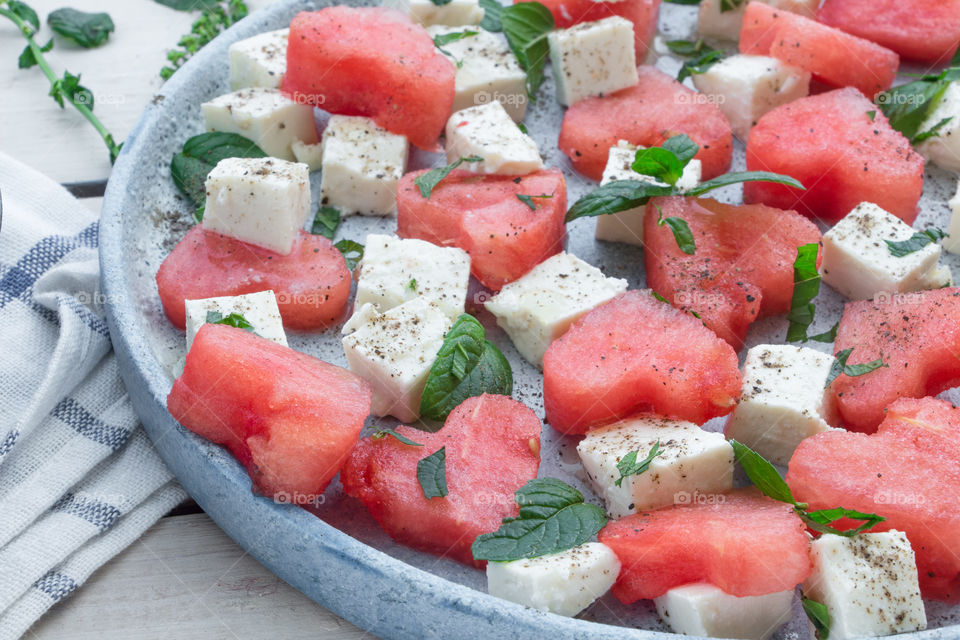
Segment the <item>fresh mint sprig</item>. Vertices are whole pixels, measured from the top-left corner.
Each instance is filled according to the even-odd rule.
[[[615,482],[616,487],[621,487],[623,480],[630,476],[639,475],[648,471],[651,464],[656,457],[662,455],[663,451],[660,446],[660,440],[657,440],[650,452],[641,462],[637,463],[637,458],[639,454],[638,450],[631,451],[624,455],[617,464],[617,468],[620,476]]]
[[[812,300],[818,295],[821,282],[821,276],[817,268],[817,260],[819,253],[819,243],[808,243],[797,248],[797,257],[793,265],[794,281],[791,308],[787,315],[789,323],[786,339],[789,343],[808,340],[807,330],[812,323],[814,318],[816,307]]]
[[[549,53],[549,47],[547,36],[554,28],[555,24],[551,12],[541,3],[533,1],[526,1],[504,7],[500,11],[499,18],[503,32],[513,53],[521,66],[527,73],[526,87],[529,98],[532,102],[536,102],[536,95],[543,81],[545,63]]]
[[[189,33],[180,38],[176,48],[167,52],[167,60],[169,64],[161,69],[159,75],[165,82],[191,57],[218,35],[248,14],[248,10],[243,0],[228,0],[213,2],[209,0],[156,0],[161,4],[176,9],[186,11],[202,8],[201,14],[192,25]]]
[[[446,478],[445,455],[445,447],[441,447],[438,451],[418,461],[417,468],[417,478],[425,498],[444,497],[449,494]]]
[[[707,46],[701,38],[695,41],[679,40],[672,40],[665,43],[670,51],[680,56],[688,58],[683,64],[677,76],[677,81],[681,82],[692,75],[704,73],[723,58],[723,52]]]
[[[864,375],[877,369],[889,367],[881,358],[865,363],[853,365],[848,365],[847,361],[853,350],[852,347],[840,351],[836,354],[824,386],[826,388],[830,386],[837,377],[842,374],[851,377],[856,377]]]
[[[890,89],[877,95],[875,101],[879,109],[888,119],[891,127],[903,134],[913,145],[937,134],[950,118],[939,121],[926,131],[922,131],[924,125],[943,98],[951,82],[960,81],[960,63],[955,59],[948,68],[937,74],[924,75],[913,81]]]

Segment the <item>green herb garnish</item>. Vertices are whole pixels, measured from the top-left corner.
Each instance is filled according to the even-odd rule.
[[[786,340],[790,342],[804,341],[808,339],[807,330],[813,321],[816,307],[812,301],[819,293],[821,277],[817,269],[817,259],[819,251],[819,243],[811,243],[798,247],[796,259],[793,266],[794,276],[794,284],[791,308],[787,315],[789,323]]]
[[[480,7],[484,9],[484,16],[479,26],[483,29],[490,32],[498,32],[502,31],[502,27],[500,17],[500,13],[504,6],[496,0],[479,0]]]
[[[544,5],[534,1],[526,1],[501,8],[499,16],[501,26],[510,47],[520,65],[527,73],[526,87],[531,102],[536,102],[536,94],[543,80],[543,71],[546,60],[549,54],[548,33],[554,29],[554,20],[552,14]]]
[[[483,158],[476,156],[469,156],[467,157],[462,157],[451,163],[441,168],[437,168],[426,172],[414,180],[414,184],[418,187],[422,197],[429,199],[433,189],[455,169],[465,162],[475,163],[476,162],[482,162]]]
[[[925,132],[920,132],[923,126],[942,99],[950,83],[960,79],[960,68],[954,61],[952,66],[937,74],[924,75],[912,82],[901,85],[879,94],[875,99],[879,109],[888,119],[891,126],[902,134],[913,144],[937,134],[939,130],[949,119],[942,120]]]
[[[418,288],[418,284],[416,279],[414,278],[413,278],[408,282],[407,287],[408,289],[415,292]]]
[[[539,478],[530,481],[515,493],[515,500],[520,507],[519,515],[515,518],[505,518],[497,532],[479,535],[471,545],[474,559],[501,562],[537,557],[570,549],[590,540],[608,521],[602,509],[593,504],[585,503],[581,493],[564,482],[551,478]]]
[[[843,374],[849,377],[857,377],[871,372],[879,368],[883,368],[889,366],[880,359],[877,359],[867,363],[852,365],[848,365],[847,361],[853,350],[852,346],[837,353],[833,362],[825,384],[825,388],[829,387],[836,378]]]
[[[527,205],[530,209],[535,211],[537,207],[534,201],[534,198],[546,199],[552,198],[554,194],[526,195],[528,194],[516,194],[516,197],[522,202]]]
[[[341,221],[341,214],[339,210],[333,207],[325,206],[321,206],[318,210],[311,227],[311,233],[315,235],[321,235],[332,240]]]
[[[352,271],[362,259],[364,254],[364,245],[351,240],[344,239],[337,242],[333,245],[341,252],[345,260],[347,268]]]
[[[385,429],[377,429],[371,438],[378,440],[391,436],[403,444],[411,446],[421,447],[425,445],[416,442],[404,436],[391,428]]]
[[[692,75],[703,73],[723,58],[723,52],[707,46],[701,38],[695,41],[679,40],[672,40],[665,43],[671,52],[690,59],[684,62],[677,76],[677,80],[681,82]]]
[[[248,10],[243,0],[224,0],[223,3],[206,0],[156,0],[162,4],[180,10],[202,9],[202,13],[192,25],[189,33],[180,38],[176,48],[167,53],[167,60],[169,64],[161,69],[159,75],[163,80],[167,80],[191,57],[223,31],[247,15]]]
[[[418,461],[417,468],[417,479],[423,491],[425,498],[444,497],[449,494],[446,480],[445,457],[445,447],[441,447],[438,451]]]
[[[801,597],[801,602],[803,609],[814,628],[818,639],[821,640],[828,640],[831,622],[829,612],[826,606],[809,598]]]
[[[109,34],[115,30],[115,26],[110,16],[106,13],[89,13],[69,8],[61,8],[50,13],[47,18],[47,22],[53,31],[80,46],[86,48],[96,47],[107,41]]]
[[[917,232],[909,239],[902,241],[896,241],[884,240],[891,255],[898,257],[903,257],[922,249],[931,243],[941,240],[949,235],[940,229],[936,228],[932,228]]]
[[[662,213],[658,208],[658,216],[657,225],[662,226],[667,225],[672,232],[676,243],[682,252],[689,255],[694,255],[696,248],[694,239],[688,224],[684,219],[677,217],[671,217],[663,218]]]
[[[647,471],[655,458],[663,453],[660,447],[660,440],[657,440],[654,446],[646,457],[639,463],[637,463],[638,451],[629,451],[617,464],[617,468],[621,476],[615,482],[616,487],[620,487],[624,479],[630,476],[639,475]]]
[[[221,312],[212,310],[207,312],[205,319],[205,323],[212,324],[222,324],[242,329],[251,333],[255,333],[253,325],[241,314],[234,312],[224,316]]]

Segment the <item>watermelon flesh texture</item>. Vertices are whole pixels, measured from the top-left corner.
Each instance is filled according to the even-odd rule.
[[[793,211],[786,211],[762,205],[729,205],[705,198],[670,197],[653,199],[647,206],[644,223],[645,267],[648,286],[683,311],[693,311],[699,314],[704,324],[738,351],[741,347],[750,324],[759,317],[787,313],[791,306],[793,283],[793,266],[799,245],[820,242],[821,235],[815,224]],[[681,251],[669,226],[657,224],[661,214],[664,219],[674,217],[686,221],[697,245],[693,256]]]
[[[793,209],[804,215],[832,224],[846,215],[862,201],[873,202],[911,225],[916,217],[923,188],[924,160],[901,134],[892,128],[886,118],[874,104],[855,89],[846,88],[800,99],[772,110],[763,116],[751,131],[746,150],[746,169],[769,171],[792,176],[806,187],[805,191],[774,183],[750,182],[744,184],[744,201],[750,203],[760,203],[783,209]]]
[[[341,472],[341,481],[347,494],[362,501],[382,528],[396,541],[414,548],[482,568],[486,562],[474,561],[470,546],[478,535],[498,530],[503,518],[516,516],[520,512],[514,500],[514,492],[536,477],[539,465],[541,423],[531,409],[507,396],[484,395],[467,399],[448,416],[443,427],[434,434],[405,426],[398,427],[396,431],[423,447],[407,445],[392,437],[361,439]],[[447,496],[427,499],[417,479],[417,462],[441,449],[445,448]]]
[[[350,293],[351,277],[343,256],[327,238],[302,231],[291,253],[285,256],[205,229],[198,225],[190,230],[161,265],[156,276],[159,294],[165,313],[172,324],[181,329],[185,328],[185,300],[238,295],[270,290],[274,290],[284,326],[291,329],[311,330],[324,328],[334,323],[343,315]]]
[[[612,592],[621,602],[628,604],[640,599],[653,599],[676,587],[692,583],[707,582],[734,596],[756,596],[793,589],[810,575],[809,544],[803,523],[789,505],[767,498],[751,487],[716,496],[693,504],[675,505],[652,511],[631,515],[609,523],[599,532],[598,540],[614,550],[623,565]]]
[[[602,97],[588,98],[575,103],[565,113],[558,142],[559,148],[570,160],[577,171],[594,180],[600,180],[608,159],[608,150],[622,139],[639,146],[659,146],[670,137],[684,132],[701,147],[696,156],[701,162],[703,179],[709,179],[728,171],[732,155],[732,137],[730,124],[717,105],[676,81],[670,76],[649,65],[641,65],[638,69],[639,81],[637,85]]]
[[[632,22],[634,31],[636,59],[637,64],[641,64],[649,51],[656,33],[657,22],[661,0],[620,0],[608,2],[592,0],[543,0],[542,4],[552,13],[556,29],[565,29],[581,23],[599,20],[613,16],[620,16]],[[527,0],[513,0],[515,4]]]
[[[525,274],[542,261],[562,250],[566,236],[564,219],[566,212],[566,181],[561,171],[552,169],[521,176],[481,175],[457,169],[432,189],[429,199],[422,196],[414,181],[428,170],[414,171],[403,176],[398,187],[398,233],[401,237],[422,239],[439,245],[460,247],[470,254],[472,274],[485,286],[495,291]],[[534,210],[518,198],[520,194],[546,197],[533,197]]]
[[[774,8],[761,2],[754,1],[747,5],[740,32],[739,51],[745,54],[770,56],[810,72],[819,81],[836,88],[854,87],[870,98],[891,87],[899,67],[899,56],[889,49],[800,15]]]
[[[842,30],[847,33],[869,40],[892,50],[905,59],[930,65],[943,65],[950,61],[960,43],[960,0],[826,0],[816,15],[819,22]]]
[[[960,559],[956,552],[960,545],[960,514],[955,507],[955,488],[960,482],[960,448],[956,436],[960,411],[934,398],[896,402],[875,435],[837,431],[818,434],[801,442],[790,461],[787,480],[797,500],[809,503],[811,509],[825,509],[840,506],[886,517],[872,531],[899,530],[905,532],[915,553],[922,596],[926,598],[955,602],[960,601]],[[841,529],[857,525],[850,521],[836,524]]]
[[[631,290],[591,311],[574,323],[564,335],[549,346],[544,357],[544,399],[547,422],[556,430],[569,434],[583,434],[592,426],[609,423],[641,411],[647,411],[701,424],[712,418],[730,413],[739,397],[741,378],[735,351],[694,317],[654,298],[649,291]]]
[[[304,505],[322,493],[343,464],[354,445],[369,413],[372,393],[368,383],[349,371],[267,340],[241,329],[225,325],[205,324],[200,328],[188,353],[183,373],[175,382],[167,400],[168,410],[177,421],[195,433],[228,448],[250,473],[255,490],[276,499]]]
[[[875,300],[849,302],[845,305],[834,347],[835,353],[848,348],[853,349],[848,361],[849,365],[870,362],[880,357],[888,366],[857,377],[839,376],[830,387],[845,428],[872,434],[883,419],[884,409],[901,397],[918,398],[937,394],[960,384],[960,328],[960,288],[946,288],[937,290],[912,293],[879,295]]]
[[[306,101],[331,113],[369,117],[388,131],[406,136],[411,144],[426,150],[439,150],[438,139],[450,114],[454,98],[456,68],[436,47],[424,28],[411,22],[408,16],[396,10],[377,7],[332,6],[313,12],[301,12],[291,21],[287,52],[287,66],[281,89],[298,102]]]

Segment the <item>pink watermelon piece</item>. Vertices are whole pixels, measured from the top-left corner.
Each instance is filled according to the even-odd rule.
[[[326,237],[302,232],[290,255],[283,255],[207,230],[198,225],[190,230],[161,265],[156,276],[160,298],[167,318],[179,329],[185,328],[185,300],[238,295],[268,290],[275,291],[284,326],[292,329],[307,330],[324,328],[335,322],[343,315],[350,294],[351,276],[342,255]]]
[[[621,602],[628,604],[640,599],[654,599],[675,587],[698,582],[709,583],[734,596],[756,596],[793,589],[810,575],[809,544],[803,523],[789,505],[767,498],[751,487],[717,496],[710,500],[690,504],[676,505],[648,512],[634,514],[609,523],[599,533],[598,540],[613,549],[623,565],[612,592]]]
[[[257,491],[277,499],[304,505],[321,494],[342,466],[355,443],[369,413],[372,393],[368,383],[351,372],[237,328],[224,325],[204,324],[196,334],[182,374],[175,382],[167,400],[168,410],[179,423],[199,435],[228,448],[247,468]]]
[[[659,146],[670,137],[684,132],[701,147],[696,157],[701,160],[703,179],[709,179],[728,171],[732,155],[732,137],[730,124],[717,105],[676,81],[670,76],[648,65],[638,67],[639,83],[632,87],[601,97],[584,99],[571,106],[565,113],[558,142],[559,149],[566,154],[577,171],[593,180],[600,180],[608,158],[609,149],[621,140],[643,146]]]
[[[880,358],[888,366],[857,377],[839,376],[830,387],[844,424],[847,428],[868,433],[874,432],[884,417],[884,410],[900,397],[918,398],[937,394],[960,384],[960,324],[960,288],[947,288],[939,290],[880,296],[875,300],[849,302],[845,306],[834,347],[835,353],[848,348],[853,349],[847,364],[865,363]]]
[[[811,509],[826,509],[840,506],[886,517],[872,531],[900,530],[906,533],[916,556],[921,592],[924,597],[955,602],[960,600],[960,558],[955,551],[960,545],[960,513],[954,507],[955,488],[960,481],[960,448],[955,437],[960,411],[932,398],[896,402],[877,433],[871,435],[840,431],[822,433],[802,441],[790,461],[787,480],[797,500],[809,503]]]
[[[831,87],[854,87],[870,98],[891,87],[899,66],[899,57],[893,51],[874,43],[800,15],[774,8],[761,2],[754,1],[747,5],[740,32],[739,51],[745,54],[770,56],[811,72],[816,79]]]
[[[862,201],[872,202],[909,223],[917,217],[917,207],[923,188],[924,160],[898,131],[894,130],[880,110],[855,89],[848,88],[800,99],[772,110],[763,116],[751,131],[746,150],[746,161],[748,170],[764,170],[792,176],[807,188],[803,191],[784,185],[750,181],[743,186],[745,202],[764,204],[783,209],[793,209],[810,217],[834,224]]]
[[[552,169],[521,176],[480,175],[462,170],[455,170],[432,190],[429,198],[423,197],[414,181],[427,170],[414,171],[403,176],[398,187],[398,235],[405,238],[419,238],[439,245],[460,247],[470,253],[472,274],[485,286],[496,291],[505,284],[519,278],[545,259],[562,251],[566,233],[564,219],[566,212],[566,183],[562,172]],[[531,209],[517,195],[548,196],[531,198],[536,209]]]
[[[891,49],[905,59],[932,65],[945,65],[956,52],[960,41],[960,0],[826,0],[819,10],[817,16],[818,21]]]
[[[470,546],[478,535],[498,530],[503,518],[517,516],[519,511],[513,493],[537,475],[539,465],[541,423],[531,409],[507,396],[483,395],[467,399],[448,416],[443,427],[434,434],[405,426],[398,427],[396,431],[423,447],[407,445],[392,437],[361,439],[341,473],[341,480],[347,494],[362,501],[383,529],[401,544],[480,567],[486,563],[474,561]],[[445,449],[445,464],[448,495],[426,499],[417,478],[417,462],[441,449]]]
[[[704,324],[737,350],[741,349],[749,326],[756,318],[787,313],[791,306],[793,287],[793,266],[799,245],[820,242],[821,235],[815,224],[797,213],[760,205],[729,205],[705,198],[668,197],[654,199],[648,204],[644,221],[645,269],[648,286],[683,311],[694,311],[700,315]],[[696,243],[696,253],[688,256],[679,247],[669,226],[657,224],[661,215],[665,218],[675,217],[686,221]]]
[[[545,411],[548,424],[564,434],[583,434],[592,426],[611,422],[641,411],[647,411],[701,424],[712,418],[730,413],[739,397],[741,378],[735,351],[696,318],[654,298],[648,291],[631,290],[591,311],[574,323],[566,333],[548,347],[543,361]]]
[[[291,21],[287,52],[287,67],[281,89],[297,100],[316,105],[331,113],[371,117],[380,126],[392,132],[406,136],[412,144],[426,150],[439,150],[437,141],[450,114],[453,102],[456,68],[437,48],[424,28],[411,22],[406,15],[391,8],[332,6],[313,12],[301,12]]]

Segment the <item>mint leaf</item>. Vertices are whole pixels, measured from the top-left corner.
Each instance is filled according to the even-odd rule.
[[[18,69],[26,69],[36,65],[38,62],[32,48],[28,44],[21,53],[18,59]],[[47,43],[40,48],[41,52],[45,53],[50,51],[53,47],[54,41],[52,37]]]
[[[695,41],[672,40],[665,43],[672,53],[691,59],[684,62],[676,78],[680,82],[694,74],[699,74],[706,71],[723,57],[722,51],[714,49],[706,45],[701,38]]]
[[[496,532],[479,535],[471,545],[474,559],[501,562],[537,557],[570,549],[592,539],[608,521],[602,509],[593,504],[585,503],[582,494],[562,481],[551,478],[532,479],[515,493],[515,499],[520,508],[518,518],[505,518]]]
[[[685,165],[675,154],[666,148],[656,147],[638,149],[631,167],[634,172],[652,177],[673,187],[681,176]]]
[[[884,240],[891,255],[898,257],[903,257],[920,250],[931,243],[941,240],[948,235],[940,229],[936,228],[932,228],[917,232],[910,238],[903,241],[896,241]]]
[[[467,314],[462,314],[448,332],[428,375],[421,399],[420,410],[421,415],[432,420],[442,421],[455,408],[468,398],[486,393],[511,395],[513,380],[510,365],[499,349],[487,340],[484,328],[476,319]]]
[[[871,110],[866,112],[866,114],[870,120],[871,122],[875,121],[876,114],[876,110]]]
[[[436,497],[445,497],[448,493],[445,464],[445,446],[417,462],[417,478],[425,497],[429,499]]]
[[[659,213],[658,218],[657,225],[662,226],[665,224],[670,227],[676,242],[682,252],[689,255],[694,255],[696,248],[693,236],[688,224],[684,219],[677,217],[671,217],[663,218],[662,213],[658,208]]]
[[[504,6],[496,0],[479,0],[480,7],[484,9],[484,16],[479,26],[483,29],[490,32],[498,32],[502,31],[502,26],[500,18],[500,13]]]
[[[179,11],[189,11],[210,9],[218,6],[221,0],[155,0],[157,3]]]
[[[814,600],[805,597],[801,597],[801,601],[803,609],[814,628],[818,639],[821,640],[828,640],[831,622],[829,612],[826,606]]]
[[[325,206],[321,206],[315,216],[311,229],[311,233],[315,235],[321,235],[332,240],[341,221],[341,214],[339,210],[333,207]]]
[[[418,187],[422,197],[429,199],[433,189],[455,169],[460,166],[463,162],[482,162],[483,158],[476,156],[469,156],[467,157],[462,157],[444,167],[430,170],[420,176],[414,180],[414,184]]]
[[[875,99],[879,109],[888,119],[891,126],[902,133],[912,144],[918,142],[918,137],[923,135],[920,130],[931,114],[942,99],[950,83],[960,79],[960,67],[952,66],[937,74],[921,76],[918,80],[895,87],[878,95]],[[942,121],[934,126],[935,129],[944,125]],[[935,131],[921,139],[935,135]]]
[[[660,147],[674,154],[685,169],[686,167],[699,151],[699,146],[690,138],[685,134],[680,134],[668,138]]]
[[[654,446],[644,460],[637,464],[638,451],[629,451],[617,464],[617,468],[621,476],[615,482],[616,487],[620,487],[623,480],[627,477],[644,473],[649,469],[650,465],[655,458],[663,453],[660,447],[660,440],[657,440]]]
[[[536,198],[547,199],[552,198],[554,194],[526,195],[528,194],[516,194],[516,197],[522,202],[527,205],[530,209],[535,211],[537,207],[533,199]]]
[[[455,42],[464,38],[477,35],[477,31],[466,30],[458,32],[454,32],[443,34],[439,34],[432,39],[437,48],[442,50],[442,47],[452,42]]]
[[[865,363],[853,365],[846,365],[847,361],[853,350],[852,346],[837,353],[833,362],[825,384],[825,388],[829,387],[836,378],[842,374],[852,377],[857,377],[871,372],[877,369],[890,366],[878,359]]]
[[[206,196],[205,182],[208,174],[220,160],[233,157],[248,158],[266,157],[266,153],[252,141],[235,133],[215,132],[207,132],[190,138],[184,143],[182,151],[174,155],[171,161],[171,176],[178,189],[190,198],[197,208],[199,215],[195,214],[198,223],[202,218],[202,210]]]
[[[68,8],[61,8],[50,13],[47,18],[47,22],[53,31],[80,46],[86,48],[94,48],[106,42],[110,33],[115,30],[115,26],[110,16],[106,13],[90,13]]]
[[[221,324],[243,329],[251,333],[255,333],[253,325],[240,313],[233,312],[225,316],[220,312],[212,310],[207,312],[205,319],[205,323],[214,324]]]
[[[789,487],[783,478],[771,463],[747,446],[735,440],[729,440],[734,450],[737,462],[745,472],[752,483],[765,495],[778,501],[793,505],[797,504]]]
[[[953,120],[953,116],[949,116],[941,119],[930,128],[914,136],[912,143],[918,143],[933,137],[938,137],[940,134],[940,130],[947,124]]]
[[[810,336],[807,336],[806,340],[810,340],[827,343],[831,343],[835,341],[839,326],[839,322],[836,322],[828,331]]]
[[[787,315],[789,323],[786,339],[788,342],[807,341],[807,329],[813,321],[816,307],[812,301],[819,293],[821,277],[817,269],[817,259],[819,251],[819,243],[810,243],[797,248],[797,257],[794,263],[794,285],[791,308]]]
[[[91,91],[79,83],[80,79],[80,75],[73,75],[69,71],[65,71],[63,76],[53,81],[49,94],[59,105],[63,109],[65,105],[65,101],[70,103],[75,106],[84,106],[91,110],[94,108],[94,97]]]
[[[654,298],[661,302],[668,304],[670,304],[668,300],[666,298],[655,291],[651,290],[651,294],[652,294]]]
[[[581,217],[590,217],[615,213],[635,208],[647,204],[652,197],[677,195],[677,191],[668,185],[660,185],[638,180],[618,180],[603,185],[585,195],[576,201],[566,214],[565,222],[570,222]]]
[[[418,288],[418,284],[416,279],[412,278],[407,284],[407,288],[412,291],[416,292]]]
[[[871,529],[877,524],[887,519],[876,514],[866,513],[842,508],[837,508],[814,511],[798,511],[798,514],[807,526],[814,531],[847,537],[852,537],[864,531]],[[841,531],[829,526],[831,524],[843,518],[862,520],[862,524],[855,528]]]
[[[526,1],[501,8],[499,16],[502,28],[512,51],[517,58],[520,65],[527,73],[526,87],[531,102],[536,102],[536,94],[543,81],[543,69],[549,53],[547,34],[554,29],[554,20],[552,14],[544,5],[534,1]]]
[[[738,183],[754,181],[768,182],[782,184],[802,190],[806,188],[797,180],[789,176],[763,171],[744,171],[727,173],[710,180],[703,182],[683,192],[687,195],[698,196],[716,189]]]
[[[388,436],[391,436],[400,442],[406,445],[420,447],[425,445],[416,442],[404,436],[391,428],[386,429],[377,429],[372,438],[377,440],[382,439]]]
[[[32,28],[34,33],[40,29],[40,21],[37,13],[27,4],[18,0],[9,0],[6,4],[7,9],[26,23]]]
[[[364,254],[364,245],[351,240],[345,239],[337,242],[333,245],[341,252],[345,260],[347,268],[352,271],[362,259]]]

